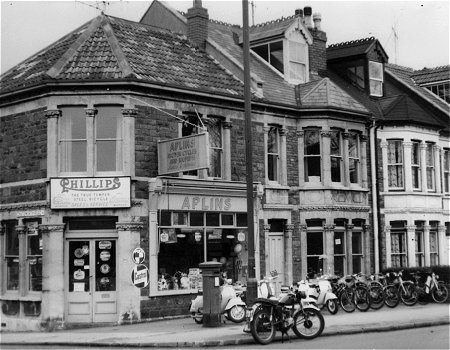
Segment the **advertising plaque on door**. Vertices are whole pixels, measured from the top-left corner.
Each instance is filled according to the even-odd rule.
[[[135,266],[132,271],[132,277],[131,275],[132,283],[138,288],[143,288],[147,286],[149,282],[149,272],[148,268],[144,265],[140,264],[140,265]]]

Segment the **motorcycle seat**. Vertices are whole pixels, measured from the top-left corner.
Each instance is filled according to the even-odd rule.
[[[254,301],[254,303],[268,303],[274,306],[278,305],[280,301],[271,299],[263,298],[256,298]]]

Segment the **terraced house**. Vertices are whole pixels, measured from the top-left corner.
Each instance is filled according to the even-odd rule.
[[[248,254],[242,28],[212,20],[199,0],[185,14],[155,0],[138,23],[102,14],[3,74],[0,95],[2,145],[1,189],[0,300],[2,307],[2,329],[30,330],[49,329],[77,323],[124,323],[155,317],[188,313],[188,304],[201,286],[199,263],[216,260],[222,262],[229,278],[245,284],[248,276]],[[388,65],[388,56],[375,38],[327,47],[327,35],[321,28],[321,16],[305,6],[290,16],[250,27],[255,242],[256,278],[278,271],[278,286],[300,280],[308,273],[344,274],[375,271],[386,266],[444,263],[446,257],[444,230],[448,218],[448,106],[411,78],[412,71]],[[417,140],[421,154],[419,165],[409,161]],[[401,205],[407,197],[416,200],[407,211]],[[412,237],[423,236],[423,246],[414,246]],[[422,185],[413,189],[414,178]]]

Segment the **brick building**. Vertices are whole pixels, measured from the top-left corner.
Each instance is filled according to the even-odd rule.
[[[186,314],[189,302],[200,286],[198,263],[215,260],[223,263],[229,278],[246,283],[248,254],[244,121],[242,28],[211,20],[199,0],[185,15],[155,0],[138,23],[102,14],[3,74],[0,95],[2,145],[0,257],[1,261],[0,298],[2,306],[2,329],[49,329],[75,323],[130,322],[160,316]],[[278,271],[278,286],[302,279],[308,272],[337,274],[370,273],[380,268],[378,233],[376,198],[373,191],[375,146],[374,123],[384,118],[375,105],[380,102],[354,88],[338,70],[327,66],[326,34],[321,30],[321,17],[306,7],[289,17],[250,27],[255,240],[256,278]],[[378,45],[376,61],[384,66],[388,57]],[[148,267],[148,282],[145,274],[132,273],[140,263]],[[146,253],[132,254],[139,247]]]

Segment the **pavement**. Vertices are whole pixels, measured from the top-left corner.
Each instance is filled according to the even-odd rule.
[[[7,345],[23,346],[27,345],[60,347],[64,346],[81,347],[103,347],[107,348],[120,347],[152,347],[159,348],[210,347],[255,344],[251,334],[243,332],[244,323],[236,324],[228,321],[219,327],[207,327],[197,324],[189,317],[179,317],[170,319],[162,319],[138,323],[130,325],[119,325],[61,330],[50,332],[11,332],[1,331],[0,336],[0,344]],[[352,313],[347,313],[340,309],[336,315],[329,314],[326,310],[322,310],[325,320],[325,326],[322,336],[371,332],[378,332],[450,324],[449,304],[440,304],[430,303],[426,305],[415,305],[411,307],[400,305],[393,309],[385,307],[379,310],[370,310],[366,312],[361,312],[357,310]],[[295,340],[295,334],[290,330],[290,337]],[[282,338],[278,331],[276,341]]]

